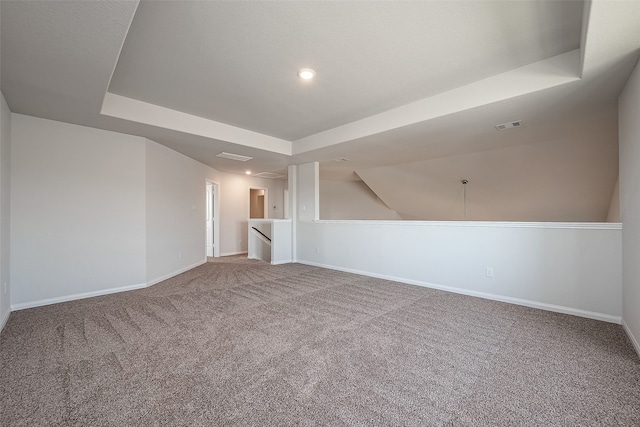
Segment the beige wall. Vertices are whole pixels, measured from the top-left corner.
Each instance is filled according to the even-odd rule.
[[[342,219],[355,220],[359,219],[382,220],[386,220],[401,219],[396,212],[388,208],[371,190],[363,181],[348,181],[320,180],[320,219]]]
[[[464,195],[462,179],[467,179],[467,220],[488,221],[524,221],[601,222],[606,220],[618,174],[618,137],[616,108],[606,108],[578,123],[569,123],[559,139],[547,140],[533,140],[529,143],[502,148],[441,157],[401,164],[355,171],[359,177],[391,208],[406,218],[426,220],[464,220]],[[507,138],[510,132],[519,132],[527,129],[506,130],[500,137]]]
[[[620,222],[620,209],[619,186],[619,180],[617,180],[612,194],[608,212],[606,222]]]
[[[265,191],[261,189],[250,189],[250,218],[257,218],[264,219],[264,205]]]
[[[219,184],[220,202],[220,213],[221,221],[220,228],[221,256],[247,252],[247,237],[248,219],[250,215],[250,203],[249,188],[267,188],[269,207],[268,218],[281,219],[284,213],[284,190],[286,181],[251,177],[246,175],[224,173],[210,168],[206,178]]]

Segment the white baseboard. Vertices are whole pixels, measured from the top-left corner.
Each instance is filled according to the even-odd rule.
[[[249,252],[245,251],[241,251],[239,252],[229,252],[223,253],[220,255],[221,257],[230,256],[246,254]]]
[[[2,331],[8,320],[10,316],[11,312],[11,310],[8,310],[7,312],[0,321],[0,332]]]
[[[292,260],[281,260],[277,261],[273,261],[272,260],[271,265],[277,265],[288,264],[292,263]]]
[[[351,273],[403,283],[409,284],[461,294],[492,300],[525,306],[538,309],[583,317],[618,324],[622,321],[621,317],[569,307],[510,297],[506,296],[475,291],[459,288],[435,284],[427,282],[380,274],[336,266],[323,264],[309,261],[297,260],[298,263]]]
[[[176,271],[170,273],[157,278],[150,280],[152,281],[147,281],[146,285],[147,287],[151,286],[168,279],[183,273],[194,268],[204,264],[207,262],[206,257],[205,259]]]
[[[624,330],[632,344],[639,358],[640,356],[640,345],[638,341],[634,335],[632,333],[628,326],[625,322],[623,318],[622,320],[622,326]]]
[[[11,305],[11,310],[14,311],[48,305],[58,303],[99,296],[145,288],[153,285],[185,272],[207,262],[205,259],[189,266],[163,276],[157,278],[145,283],[112,288],[89,292],[69,295],[58,297],[33,301]]]
[[[81,299],[88,298],[121,292],[139,289],[147,287],[146,283],[136,284],[122,287],[112,288],[89,292],[69,295],[33,301],[11,305],[11,310],[14,311],[48,305],[58,303]]]

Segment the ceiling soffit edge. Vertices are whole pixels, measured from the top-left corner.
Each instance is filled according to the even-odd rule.
[[[578,49],[572,51],[457,88],[401,107],[307,137],[293,142],[293,154],[299,154],[406,126],[512,98],[569,83],[579,80],[580,53]]]
[[[105,94],[100,114],[108,116],[163,128],[291,156],[357,139],[492,103],[580,80],[581,55],[579,48],[572,51],[458,88],[342,126],[325,131],[294,141],[289,141],[145,102],[107,92]]]
[[[107,92],[104,97],[101,114],[108,116],[195,135],[237,144],[252,148],[260,149],[272,152],[292,156],[291,142],[255,132],[167,108]]]

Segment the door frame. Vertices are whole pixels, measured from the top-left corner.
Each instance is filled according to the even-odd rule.
[[[263,217],[264,219],[268,219],[270,213],[269,208],[268,193],[269,189],[267,187],[263,187],[249,186],[249,194],[248,213],[247,218],[251,219],[251,190],[264,190],[264,203],[263,210],[264,208]],[[258,218],[253,218],[256,219]]]
[[[212,184],[213,197],[211,199],[213,203],[213,257],[220,257],[221,244],[220,233],[220,186],[218,182],[212,180],[206,179],[205,184],[205,192],[208,191],[207,184]],[[206,239],[205,241],[205,257],[206,255]],[[206,224],[207,218],[205,218],[205,231],[206,229]],[[208,206],[205,210],[205,213],[208,209]],[[206,198],[205,201],[206,204]]]

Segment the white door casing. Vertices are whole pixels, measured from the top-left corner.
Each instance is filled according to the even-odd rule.
[[[217,183],[206,181],[206,209],[205,227],[206,257],[220,257],[219,232],[219,186]]]

